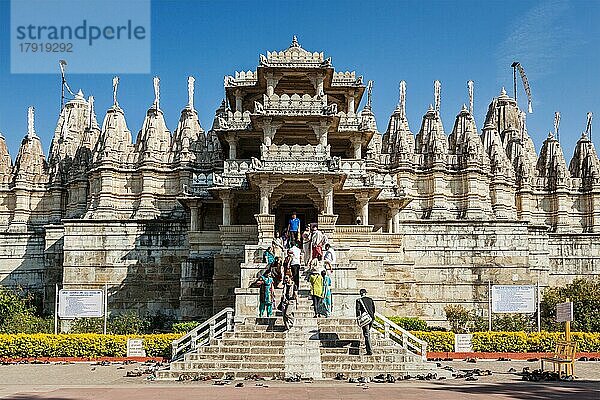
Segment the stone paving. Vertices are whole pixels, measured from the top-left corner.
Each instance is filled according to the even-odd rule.
[[[130,378],[125,377],[127,372],[147,368],[141,364],[99,366],[89,363],[37,365],[28,364],[0,366],[0,398],[11,399],[93,400],[116,399],[202,399],[206,398],[259,400],[296,399],[399,399],[428,398],[443,399],[484,399],[493,393],[497,399],[560,399],[567,398],[576,400],[591,399],[600,400],[600,362],[581,362],[576,364],[577,382],[524,382],[515,373],[507,373],[510,368],[520,371],[525,367],[536,370],[540,363],[521,361],[508,361],[504,362],[480,360],[475,364],[462,361],[443,362],[457,370],[478,368],[482,370],[490,369],[494,375],[479,377],[477,381],[458,379],[435,381],[421,381],[417,380],[399,381],[393,384],[354,384],[338,381],[323,381],[292,383],[277,381],[235,381],[225,386],[218,386],[210,382],[154,382],[147,379],[147,375]],[[234,387],[241,382],[244,387]]]

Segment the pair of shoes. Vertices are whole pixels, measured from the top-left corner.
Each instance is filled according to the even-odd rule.
[[[373,353],[371,352],[367,352],[366,355],[369,356],[373,355]]]

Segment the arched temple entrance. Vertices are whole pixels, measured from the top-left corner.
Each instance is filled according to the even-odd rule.
[[[294,181],[286,181],[276,188],[273,192],[270,199],[272,214],[275,214],[275,229],[280,232],[286,229],[289,220],[293,212],[296,212],[297,216],[301,221],[301,230],[305,229],[306,225],[317,221],[319,211],[322,207],[323,202],[321,196],[315,186],[306,180],[296,180]]]

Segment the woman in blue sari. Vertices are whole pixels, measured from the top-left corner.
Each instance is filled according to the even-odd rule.
[[[323,293],[321,305],[321,314],[328,318],[331,314],[332,300],[331,290],[331,286],[332,282],[330,277],[324,268],[321,272],[323,279]]]
[[[262,317],[266,310],[266,316],[270,317],[272,316],[274,297],[275,299],[274,288],[274,284],[273,279],[271,276],[271,272],[269,269],[259,278],[260,284],[261,282],[260,289],[259,317]]]

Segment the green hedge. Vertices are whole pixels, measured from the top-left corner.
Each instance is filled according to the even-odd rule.
[[[182,335],[179,334],[131,335],[71,334],[0,334],[0,358],[39,357],[83,357],[87,358],[110,357],[125,357],[127,337],[139,337],[144,339],[144,346],[148,357],[171,357],[171,342]],[[477,352],[552,352],[557,341],[564,340],[564,334],[553,332],[530,333],[518,332],[474,332],[473,337],[473,350]],[[414,331],[415,336],[428,342],[428,352],[452,352],[454,348],[454,334],[450,332],[432,332]],[[573,332],[572,337],[578,344],[579,351],[586,352],[600,352],[600,333],[589,333]]]
[[[564,333],[554,332],[527,333],[523,332],[474,332],[472,341],[474,352],[550,352],[554,351],[556,342],[564,339]],[[419,338],[428,342],[428,351],[433,352],[450,352],[454,351],[454,334],[450,332],[426,332],[418,331],[412,333]],[[572,339],[578,343],[578,351],[585,352],[600,352],[600,333],[571,332]]]
[[[143,338],[147,357],[171,357],[171,342],[182,335],[177,334],[131,335],[74,334],[0,334],[0,358],[37,357],[84,357],[88,358],[109,357],[126,357],[127,339],[133,337]]]
[[[200,322],[195,321],[191,321],[189,322],[183,322],[173,323],[172,328],[173,332],[175,333],[184,334],[190,331],[200,324]]]

